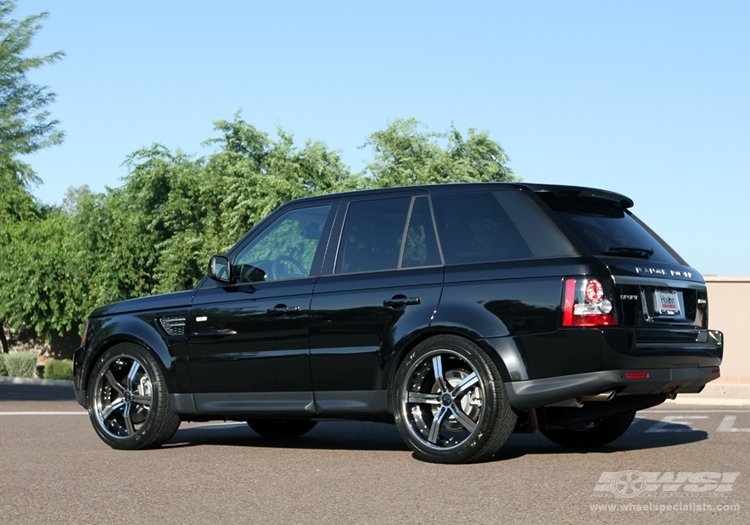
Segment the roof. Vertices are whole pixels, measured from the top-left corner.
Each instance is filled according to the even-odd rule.
[[[393,187],[362,190],[333,194],[322,195],[304,198],[304,200],[311,199],[315,200],[327,198],[332,196],[341,197],[346,197],[358,195],[383,194],[396,193],[406,191],[425,191],[431,193],[456,193],[470,191],[490,191],[494,189],[527,189],[536,193],[553,193],[565,197],[604,200],[625,208],[630,208],[634,204],[632,199],[615,192],[594,188],[549,184],[540,184],[520,182],[483,182],[479,183],[452,183]]]

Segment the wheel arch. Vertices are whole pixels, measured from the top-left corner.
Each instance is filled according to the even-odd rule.
[[[141,347],[156,357],[156,361],[160,367],[170,392],[174,391],[176,384],[174,376],[174,365],[175,359],[170,352],[168,344],[157,331],[155,327],[140,319],[127,318],[123,319],[102,320],[101,325],[97,327],[95,333],[102,334],[89,343],[88,358],[84,364],[82,376],[82,388],[86,393],[88,404],[88,391],[92,370],[100,356],[113,347],[121,343],[131,343]]]
[[[406,359],[407,354],[422,342],[436,336],[449,335],[461,337],[479,346],[490,358],[496,366],[504,383],[515,380],[527,379],[525,365],[517,348],[511,337],[483,338],[476,332],[464,327],[454,326],[432,326],[407,339],[394,353],[394,357],[390,360],[384,374],[386,382],[384,386],[386,390],[390,391],[397,371],[402,362]]]

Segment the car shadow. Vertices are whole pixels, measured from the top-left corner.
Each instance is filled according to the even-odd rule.
[[[162,447],[187,447],[207,445],[271,448],[324,450],[368,450],[391,451],[409,451],[408,447],[401,438],[395,425],[383,423],[348,421],[323,421],[306,434],[296,438],[283,439],[263,437],[252,431],[246,423],[233,423],[183,424],[172,439]]]
[[[259,436],[244,423],[185,423],[164,447],[170,448],[204,446],[226,446],[258,448],[329,450],[408,451],[408,447],[401,438],[395,425],[383,423],[348,421],[323,421],[304,436],[288,439],[272,439]],[[513,434],[498,454],[488,460],[492,462],[510,460],[533,454],[557,454],[574,455],[595,453],[599,454],[685,445],[707,439],[709,433],[681,424],[664,424],[659,421],[646,418],[636,418],[627,433],[610,444],[594,448],[566,448],[553,443],[541,434]]]
[[[574,448],[560,446],[546,438],[542,433],[532,434],[513,434],[500,451],[488,461],[500,461],[513,459],[532,454],[578,455],[585,454],[607,454],[632,450],[642,450],[662,448],[684,445],[702,441],[708,439],[708,432],[701,430],[696,430],[685,424],[675,423],[664,424],[659,420],[642,417],[636,417],[627,432],[622,436],[609,444],[599,447],[588,447]]]

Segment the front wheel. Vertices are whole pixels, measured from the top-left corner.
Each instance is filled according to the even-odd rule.
[[[615,440],[624,434],[629,428],[635,417],[636,411],[628,411],[628,412],[600,418],[578,428],[540,428],[541,432],[550,440],[564,447],[577,448],[592,448],[605,445]]]
[[[91,421],[99,437],[115,449],[141,449],[160,446],[174,435],[180,423],[180,418],[171,411],[165,378],[153,355],[140,346],[130,343],[121,343],[102,353],[93,369],[88,388],[88,408]]]
[[[495,454],[507,440],[514,429],[516,416],[510,406],[498,369],[488,356],[475,344],[463,338],[448,335],[433,337],[417,345],[408,355],[397,371],[390,394],[393,413],[402,437],[414,452],[415,457],[427,461],[443,463],[461,463],[481,461]]]

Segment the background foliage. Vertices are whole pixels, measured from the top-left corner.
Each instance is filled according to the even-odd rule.
[[[456,182],[515,180],[503,148],[486,133],[471,129],[464,135],[452,126],[445,132],[431,132],[414,119],[398,119],[366,138],[363,148],[370,148],[374,158],[363,172],[353,174],[337,152],[320,141],[308,140],[300,147],[295,144],[292,134],[278,127],[274,137],[243,120],[238,112],[231,121],[215,121],[216,136],[205,142],[215,150],[202,158],[156,144],[132,153],[125,161],[129,171],[120,187],[93,194],[87,187],[70,189],[61,207],[41,205],[29,191],[39,181],[24,157],[40,149],[60,144],[64,136],[46,109],[56,96],[45,87],[30,83],[27,72],[63,58],[62,52],[31,58],[24,56],[46,13],[17,21],[9,18],[15,4],[0,0],[0,262],[0,327],[11,327],[16,332],[30,332],[45,339],[80,331],[87,314],[94,306],[134,297],[192,288],[202,276],[210,254],[226,252],[238,238],[265,216],[285,201],[318,194],[379,187]],[[4,351],[8,346],[3,328],[0,333]]]
[[[44,379],[69,380],[73,380],[73,364],[72,360],[63,360],[51,359],[46,362],[44,368]]]
[[[36,85],[29,80],[27,73],[63,58],[64,54],[58,51],[45,56],[26,56],[27,51],[34,36],[41,28],[40,21],[46,17],[46,13],[30,16],[20,21],[11,18],[15,3],[5,0],[0,0],[0,261],[4,262],[0,277],[0,342],[4,351],[9,350],[4,328],[6,323],[19,327],[29,327],[43,331],[47,329],[47,323],[39,318],[49,310],[59,311],[61,307],[59,293],[49,284],[19,285],[15,264],[35,260],[31,254],[41,248],[33,244],[48,236],[53,223],[44,221],[53,213],[38,204],[29,191],[30,186],[39,182],[29,164],[24,161],[24,156],[62,142],[63,133],[57,129],[58,122],[51,119],[46,107],[55,100],[55,95],[44,86]],[[22,288],[36,287],[38,293],[32,298]],[[51,326],[62,326],[61,321],[52,318]],[[38,262],[48,268],[51,260]],[[25,266],[28,271],[36,266]]]
[[[97,195],[86,188],[70,189],[62,207],[46,208],[34,203],[30,220],[4,220],[1,229],[0,256],[6,263],[0,270],[0,316],[11,327],[32,329],[38,335],[49,339],[51,332],[66,333],[77,329],[94,306],[134,297],[192,288],[204,274],[206,262],[212,254],[226,252],[248,229],[281,204],[289,200],[317,194],[368,188],[426,183],[515,180],[502,147],[485,133],[469,130],[466,140],[454,127],[445,133],[429,133],[414,119],[393,121],[387,128],[371,135],[363,146],[372,148],[374,158],[365,172],[352,174],[337,153],[321,142],[308,140],[302,147],[296,147],[291,134],[279,128],[274,138],[243,121],[238,113],[233,120],[214,123],[219,136],[208,141],[216,150],[210,155],[198,158],[157,144],[135,152],[126,159],[129,172],[121,186]]]
[[[36,368],[37,356],[36,352],[15,352],[4,355],[4,362],[7,373],[10,377],[26,378],[30,378],[34,377],[34,373]]]

